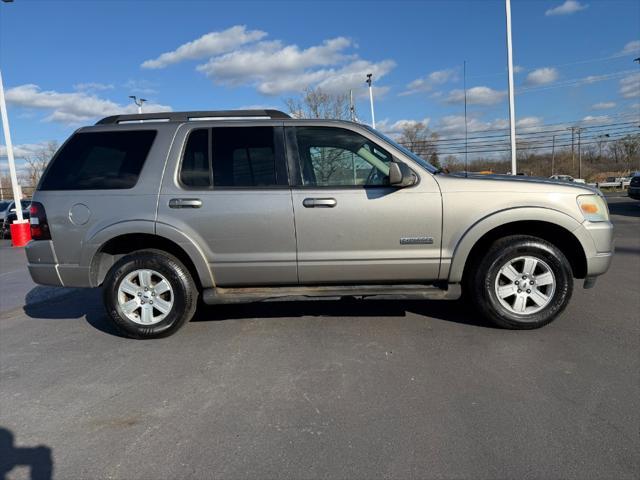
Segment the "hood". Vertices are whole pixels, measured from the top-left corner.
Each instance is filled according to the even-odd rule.
[[[578,183],[559,180],[555,180],[543,177],[534,177],[518,175],[494,174],[474,174],[455,173],[446,175],[439,176],[438,180],[446,177],[461,183],[475,184],[477,187],[481,185],[485,188],[498,188],[505,187],[516,190],[526,190],[539,189],[547,191],[557,190],[562,191],[572,190],[584,193],[591,193],[602,194],[597,188]]]

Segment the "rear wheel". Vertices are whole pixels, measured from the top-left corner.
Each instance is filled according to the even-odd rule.
[[[186,267],[176,258],[168,253],[156,250],[144,250],[131,253],[118,261],[108,273],[103,286],[103,298],[107,312],[119,331],[131,338],[155,338],[172,334],[193,317],[197,304],[198,291],[191,275]]]
[[[465,279],[465,289],[470,293],[469,297],[484,316],[500,327],[512,329],[531,329],[538,328],[551,322],[564,310],[570,300],[573,288],[572,270],[564,254],[552,244],[536,237],[518,235],[501,238],[493,244],[485,256]]]

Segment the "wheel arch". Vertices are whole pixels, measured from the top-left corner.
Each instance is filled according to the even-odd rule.
[[[214,286],[212,275],[207,262],[201,252],[190,242],[180,242],[160,235],[142,232],[115,235],[101,243],[93,255],[90,264],[90,279],[92,286],[101,286],[109,270],[120,258],[137,250],[154,249],[164,251],[178,258],[190,272],[199,289],[208,288]]]
[[[581,225],[575,219],[561,212],[547,209],[534,208],[532,209],[513,209],[501,212],[486,218],[472,226],[462,237],[455,248],[448,277],[449,283],[458,283],[487,249],[491,243],[502,237],[519,234],[534,236],[545,240],[559,248],[567,258],[570,263],[574,278],[585,278],[587,271],[586,247],[583,243],[584,239],[579,239],[573,232]]]

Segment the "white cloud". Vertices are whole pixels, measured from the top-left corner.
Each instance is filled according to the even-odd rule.
[[[565,15],[569,15],[585,9],[588,7],[588,4],[582,4],[576,0],[566,0],[563,4],[547,10],[545,13],[546,16]]]
[[[581,122],[583,123],[590,124],[608,122],[610,118],[608,115],[604,115],[594,116],[588,115],[583,118]]]
[[[414,80],[406,86],[406,90],[399,95],[408,95],[420,92],[427,92],[432,90],[434,86],[443,84],[455,78],[455,71],[451,69],[446,69],[432,72],[425,77]]]
[[[106,84],[95,82],[89,82],[85,83],[78,83],[73,86],[74,89],[80,91],[99,91],[110,90],[114,88],[114,85],[110,84]]]
[[[544,85],[552,83],[558,79],[559,74],[556,68],[548,67],[542,67],[544,68],[539,68],[532,71],[528,74],[525,80],[525,84],[532,86]]]
[[[7,102],[18,106],[46,110],[51,113],[44,120],[72,124],[84,123],[95,118],[119,114],[137,113],[137,107],[131,103],[122,105],[109,100],[100,98],[93,94],[82,92],[61,93],[54,91],[44,91],[34,84],[25,84],[6,90],[6,97]],[[145,111],[149,112],[164,111],[170,111],[171,107],[150,102],[145,105]]]
[[[628,55],[635,54],[640,52],[640,40],[633,40],[635,41],[631,41],[626,44],[622,51],[620,51],[618,55],[622,56],[623,55]]]
[[[175,50],[169,52],[165,52],[155,59],[146,60],[141,64],[142,68],[155,69],[165,68],[169,65],[183,61],[197,59],[222,54],[233,50],[245,44],[259,40],[265,37],[268,33],[258,30],[247,30],[245,25],[237,25],[222,31],[210,32],[193,41],[184,44],[180,46]]]
[[[437,123],[433,126],[433,130],[444,138],[448,136],[455,136],[464,134],[465,130],[465,119],[464,115],[449,115],[439,119]],[[506,129],[509,125],[507,120],[503,119],[496,119],[492,121],[483,121],[476,117],[471,116],[467,120],[467,126],[468,132],[477,132],[496,129]]]
[[[380,122],[377,122],[376,128],[381,131],[389,135],[396,135],[401,133],[404,129],[408,127],[412,127],[418,124],[421,124],[428,128],[431,119],[425,118],[421,120],[402,119],[395,122],[391,123],[386,119]]]
[[[15,159],[29,157],[46,146],[50,142],[42,141],[44,142],[29,144],[23,144],[13,145],[13,151]],[[7,158],[7,149],[5,145],[0,144],[0,158]]]
[[[625,98],[631,98],[640,97],[640,73],[636,73],[628,76],[620,80],[620,94]]]
[[[598,102],[600,103],[593,104],[590,109],[597,110],[602,110],[611,109],[616,107],[616,103],[614,102]]]
[[[373,73],[374,84],[395,67],[395,62],[388,60],[372,62],[344,52],[352,43],[348,38],[339,37],[325,40],[322,44],[303,49],[295,45],[283,45],[280,41],[260,42],[243,49],[212,58],[206,63],[198,66],[197,70],[205,74],[217,84],[234,86],[247,85],[254,85],[260,93],[267,95],[276,95],[288,92],[300,91],[311,85],[319,87],[328,92],[345,92],[352,88],[363,88],[366,73]]]
[[[522,117],[516,121],[516,128],[528,129],[527,130],[542,126],[544,120],[540,117],[531,116],[527,117]]]
[[[150,81],[143,79],[130,79],[121,86],[126,90],[128,94],[149,95],[153,95],[158,93],[157,86],[156,84]]]
[[[519,65],[515,65],[513,68],[514,73],[520,73],[525,70],[524,67],[523,67]]]
[[[490,105],[494,105],[502,101],[505,97],[507,93],[506,91],[500,91],[484,86],[476,86],[467,90],[467,104]],[[446,103],[464,103],[464,90],[457,89],[449,92],[445,100]]]

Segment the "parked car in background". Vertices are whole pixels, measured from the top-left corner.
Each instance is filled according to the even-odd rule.
[[[294,119],[276,110],[181,112],[113,116],[76,131],[52,159],[33,197],[30,222],[32,239],[26,247],[29,271],[36,284],[101,288],[108,316],[122,333],[135,338],[163,337],[176,331],[194,315],[200,297],[205,304],[241,303],[300,297],[395,296],[423,299],[457,299],[463,294],[477,312],[504,329],[536,329],[554,320],[567,307],[577,277],[589,289],[609,267],[613,254],[613,229],[603,194],[587,186],[522,176],[446,174],[374,129],[358,123],[317,119]]]
[[[3,200],[1,201],[0,202],[0,232],[2,229],[2,225],[4,225],[4,220],[6,212],[11,204],[12,202],[9,200]]]
[[[584,184],[587,182],[583,179],[577,179],[569,175],[560,175],[556,174],[549,177],[550,179],[555,180]]]
[[[628,196],[633,199],[640,200],[640,172],[636,172],[636,175],[631,178],[628,190]]]
[[[10,225],[17,219],[17,215],[15,206],[15,202],[11,201],[9,205],[5,211],[1,228],[1,238],[6,239],[11,238]],[[23,213],[23,219],[29,219],[29,209],[31,204],[31,200],[21,200],[21,204]]]

